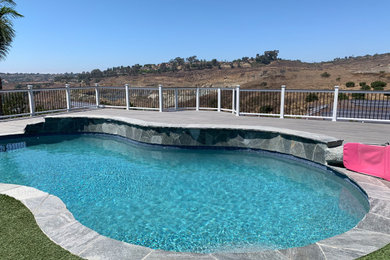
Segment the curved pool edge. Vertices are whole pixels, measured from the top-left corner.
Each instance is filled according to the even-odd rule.
[[[281,250],[273,250],[245,253],[220,253],[204,254],[168,252],[130,244],[105,237],[79,223],[67,209],[64,203],[57,197],[30,187],[8,184],[0,184],[0,194],[5,194],[13,197],[21,201],[30,209],[43,232],[53,241],[72,253],[88,259],[121,259],[125,258],[136,259],[300,259],[304,258],[317,259],[352,259],[365,255],[382,247],[390,242],[390,184],[385,181],[364,175],[351,172],[341,168],[330,167],[352,179],[366,192],[371,206],[370,211],[356,227],[342,234],[315,243],[304,247],[292,248]],[[116,117],[115,120],[109,119],[106,126],[100,130],[108,130],[108,134],[123,136],[123,129],[114,127],[114,131],[109,130],[116,121],[122,121]],[[77,132],[91,132],[89,127],[79,128]],[[70,122],[73,117],[66,116],[61,119]],[[322,140],[318,140],[321,146],[330,147]],[[261,132],[267,130],[272,132],[278,130],[261,128]],[[245,126],[240,126],[240,130],[245,130]],[[168,126],[159,125],[164,129]],[[321,162],[326,165],[326,160]],[[192,127],[198,129],[198,125]],[[281,134],[287,135],[286,131]],[[103,118],[94,118],[98,120]],[[278,137],[280,141],[285,142]],[[230,128],[233,130],[238,128]],[[255,130],[251,128],[247,130]]]

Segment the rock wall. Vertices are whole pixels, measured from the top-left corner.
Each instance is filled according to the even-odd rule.
[[[201,128],[196,129],[192,128],[166,127],[148,127],[131,124],[116,120],[89,118],[73,118],[46,118],[45,122],[27,126],[25,130],[26,134],[55,134],[88,133],[100,133],[117,135],[128,138],[135,141],[152,144],[176,146],[209,147],[227,147],[259,149],[289,154],[323,164],[330,160],[340,160],[340,148],[328,148],[327,144],[303,137],[289,135],[276,132],[259,131],[255,130],[229,129]]]

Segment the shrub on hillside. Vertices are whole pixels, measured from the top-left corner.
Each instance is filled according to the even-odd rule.
[[[360,89],[366,91],[371,90],[371,87],[367,85],[362,85]]]
[[[352,96],[353,99],[360,100],[364,100],[365,98],[365,94],[361,93],[353,93]]]
[[[310,93],[306,96],[305,100],[306,102],[310,102],[317,101],[318,99],[318,95],[314,93]]]
[[[2,98],[2,103],[0,103],[1,107],[0,111],[2,111],[2,115],[6,115],[19,114],[28,113],[28,101],[23,92],[18,92],[17,93],[13,93]]]
[[[261,106],[260,109],[260,113],[269,113],[273,111],[273,107],[270,105],[263,105],[265,106]]]
[[[351,81],[347,82],[346,83],[346,87],[349,88],[355,87],[355,83]]]
[[[362,87],[367,85],[366,82],[360,82],[359,85],[360,86]]]
[[[384,90],[384,87],[388,84],[382,81],[375,81],[371,83],[371,88],[372,86],[373,90]]]
[[[347,95],[344,93],[340,93],[338,94],[338,98],[339,102],[341,100],[348,100],[349,99]]]
[[[331,76],[328,72],[325,72],[321,74],[321,77],[327,78]]]

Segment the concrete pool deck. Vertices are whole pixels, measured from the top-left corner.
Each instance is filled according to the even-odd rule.
[[[23,202],[33,213],[41,229],[55,242],[71,252],[88,259],[231,259],[352,259],[365,255],[382,247],[390,242],[390,183],[380,179],[356,173],[340,168],[333,167],[358,183],[367,193],[370,204],[370,211],[356,227],[347,232],[304,247],[281,250],[244,253],[223,253],[201,254],[166,252],[133,245],[107,238],[84,226],[75,220],[64,204],[56,197],[32,188],[18,185],[0,184],[0,193],[15,197]],[[237,117],[229,113],[198,111],[167,112],[163,113],[151,111],[132,111],[105,109],[101,109],[57,115],[53,117],[70,117],[115,118],[119,120],[130,120],[142,125],[180,126],[185,127],[213,126],[218,128],[225,127],[245,129],[254,129],[258,128],[273,130],[281,128],[303,135],[307,133],[321,140],[328,141],[342,139],[348,142],[356,142],[381,144],[388,141],[387,136],[390,131],[390,125],[384,124],[321,121],[317,120],[286,119],[249,117]],[[34,124],[43,122],[45,118],[30,118],[0,122],[0,135],[23,134],[27,124]]]
[[[231,113],[208,111],[187,111],[169,112],[143,111],[131,110],[129,111],[117,109],[96,109],[87,111],[66,113],[58,116],[87,116],[96,117],[103,116],[108,117],[129,118],[146,122],[150,122],[168,125],[218,125],[241,126],[262,126],[287,129],[312,133],[334,137],[345,141],[343,142],[359,142],[367,144],[383,144],[390,141],[390,124],[351,122],[340,121],[334,122],[326,120],[315,120],[295,119],[287,118],[283,119],[266,117],[255,117],[243,116],[237,117]],[[0,122],[0,135],[6,135],[12,133],[23,133],[25,125],[44,121],[44,117],[34,117],[36,118],[18,119]]]

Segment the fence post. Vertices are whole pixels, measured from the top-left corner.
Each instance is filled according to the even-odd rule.
[[[96,107],[99,108],[100,104],[100,93],[99,84],[97,83],[95,83],[95,91],[96,103]]]
[[[179,109],[178,108],[178,89],[176,88],[174,89],[175,101],[174,99],[175,105],[175,110]]]
[[[163,112],[163,86],[160,84],[158,88],[159,88],[159,112]]]
[[[235,112],[235,90],[233,87],[232,92],[232,114],[236,113]]]
[[[334,93],[334,97],[333,110],[332,121],[337,121],[337,112],[338,102],[339,86],[335,86]]]
[[[236,116],[240,116],[240,85],[237,85],[236,88]]]
[[[280,106],[280,118],[282,119],[284,118],[284,114],[285,98],[285,92],[286,86],[284,85],[282,85],[281,88]]]
[[[129,84],[125,84],[125,88],[126,104],[126,110],[129,110],[130,108],[130,102],[129,97],[130,99],[129,92]]]
[[[28,90],[29,107],[30,112],[30,116],[34,116],[35,114],[35,105],[33,91],[33,86],[31,85],[29,85],[27,86]]]
[[[71,109],[71,100],[70,85],[68,84],[65,85],[66,89],[66,99],[67,107],[67,111],[68,113]]]
[[[218,98],[218,104],[217,111],[220,112],[221,112],[221,88],[218,88],[217,92]]]
[[[197,86],[196,91],[196,111],[199,111],[199,106],[200,105],[199,102],[200,104],[199,100],[200,102],[199,98],[200,100],[199,93],[199,89]]]

